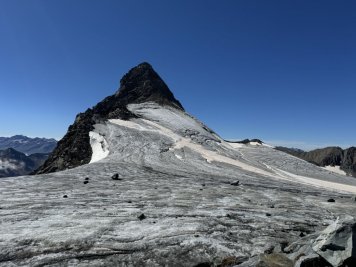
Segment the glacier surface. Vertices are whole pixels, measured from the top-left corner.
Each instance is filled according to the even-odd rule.
[[[114,119],[97,124],[90,135],[93,152],[91,163],[72,169],[50,174],[0,179],[0,266],[194,266],[206,262],[217,265],[229,258],[241,259],[254,257],[271,249],[276,250],[299,239],[322,230],[344,214],[356,215],[356,202],[351,198],[356,192],[356,179],[331,172],[264,145],[236,145],[225,141],[205,125],[181,110],[153,103],[129,104],[127,108],[138,117],[129,121]],[[111,176],[117,173],[121,180],[112,180]],[[336,202],[328,202],[331,197]]]

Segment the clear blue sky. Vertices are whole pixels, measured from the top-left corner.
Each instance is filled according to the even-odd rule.
[[[225,138],[259,138],[276,143],[305,148],[333,144],[344,146],[356,144],[356,1],[284,1],[234,1],[164,1],[54,0],[0,0],[0,7],[0,136],[19,134],[33,136],[61,138],[78,113],[84,111],[117,90],[121,76],[130,68],[143,61],[149,61],[182,103],[186,110],[201,120]]]

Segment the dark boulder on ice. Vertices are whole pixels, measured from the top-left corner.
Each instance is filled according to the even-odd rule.
[[[118,173],[115,174],[111,176],[113,177],[110,177],[114,180],[121,180],[121,178],[120,178]]]
[[[230,185],[237,186],[239,186],[240,182],[241,181],[237,180],[235,181],[230,183]]]

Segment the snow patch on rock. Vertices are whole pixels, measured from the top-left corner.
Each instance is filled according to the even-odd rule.
[[[91,163],[96,162],[103,159],[107,157],[109,153],[108,144],[104,137],[98,133],[91,131],[90,133],[89,131],[90,143],[92,150],[92,156],[90,162]]]
[[[261,146],[262,144],[258,142],[249,142],[249,145],[257,146]]]
[[[323,169],[336,173],[342,175],[347,175],[346,172],[340,169],[340,166],[332,166],[331,165],[323,167]]]

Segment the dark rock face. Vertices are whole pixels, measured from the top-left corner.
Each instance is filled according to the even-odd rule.
[[[306,258],[301,261],[300,267],[332,267],[326,260],[316,254],[314,257]]]
[[[260,139],[243,139],[245,140],[237,141],[232,141],[224,140],[227,142],[234,143],[249,144],[251,142],[255,142],[260,144],[264,144],[263,143]]]
[[[305,154],[305,159],[310,162],[314,163],[320,166],[326,166],[330,165],[334,166],[336,165],[340,166],[341,164],[342,159],[343,155],[343,150],[339,147],[328,147],[326,148],[313,150]]]
[[[23,153],[16,150],[12,148],[9,148],[4,150],[0,150],[0,177],[10,177],[24,175],[28,174],[41,165],[48,158],[48,154],[41,154],[39,153],[28,156]]]
[[[120,90],[115,94],[125,105],[131,103],[139,103],[151,101],[155,102],[162,105],[169,105],[179,109],[184,110],[180,102],[176,100],[174,96],[165,83],[153,69],[150,64],[145,62],[132,69],[122,78],[121,82]]]
[[[347,149],[343,150],[342,148],[338,147],[328,147],[314,150],[307,152],[299,149],[282,147],[276,147],[276,149],[287,153],[302,159],[319,166],[339,166],[343,170],[349,175],[356,177],[356,147],[351,147]]]
[[[239,186],[239,182],[240,183],[238,179],[237,181],[229,183],[231,184],[229,185],[238,186]]]
[[[11,148],[28,155],[37,153],[46,154],[51,153],[56,146],[57,142],[55,139],[40,138],[36,137],[37,138],[31,138],[26,136],[20,135],[14,135],[16,136],[8,137],[0,137],[0,150]]]
[[[117,173],[115,174],[111,177],[113,180],[121,180],[123,179],[119,178],[119,174]]]
[[[351,147],[345,150],[344,151],[343,158],[341,167],[346,173],[350,173],[352,176],[356,177],[356,147]]]
[[[89,141],[89,132],[93,129],[93,125],[96,123],[93,119],[93,111],[89,109],[84,113],[79,114],[76,118],[75,123],[69,127],[67,132],[65,136],[58,142],[57,146],[46,162],[38,169],[33,173],[37,174],[44,173],[48,173],[57,171],[78,166],[82,164],[89,163],[91,156],[91,149]]]
[[[92,152],[90,144],[89,132],[94,129],[93,125],[109,119],[120,119],[127,120],[136,116],[126,108],[127,104],[151,101],[156,102],[162,105],[168,105],[179,109],[184,110],[182,106],[172,93],[164,82],[148,63],[142,63],[132,69],[121,79],[119,90],[113,95],[106,98],[91,109],[77,115],[75,122],[69,127],[65,136],[58,142],[57,146],[46,162],[38,169],[33,174],[38,174],[49,173],[79,166],[90,162]]]

